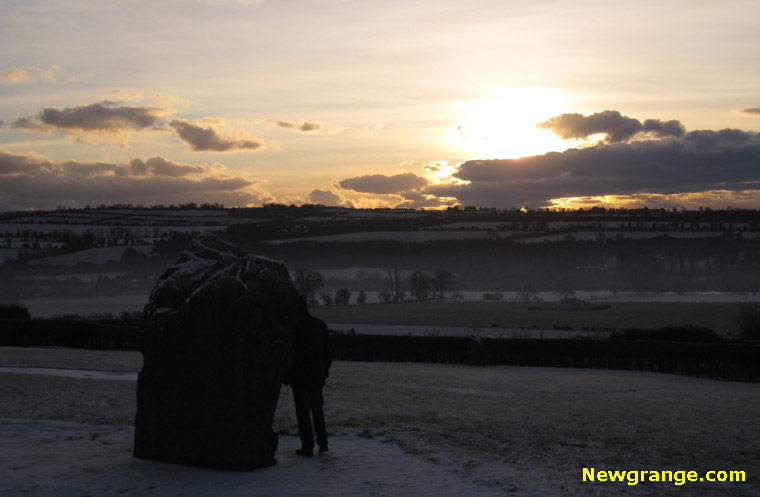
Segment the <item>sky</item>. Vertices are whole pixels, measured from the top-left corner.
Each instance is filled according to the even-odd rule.
[[[610,0],[471,0],[467,2],[403,0],[121,0],[0,0],[0,211],[125,204],[151,206],[194,202],[241,206],[314,203],[359,207],[441,208],[453,205],[511,208],[579,207],[760,208],[760,3],[754,0],[641,0],[637,2]]]

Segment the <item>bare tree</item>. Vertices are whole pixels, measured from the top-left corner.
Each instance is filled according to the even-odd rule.
[[[315,295],[324,285],[322,273],[309,269],[300,268],[295,270],[294,279],[294,283],[300,295],[307,299],[308,303],[313,303],[317,301]]]
[[[351,295],[351,291],[346,288],[340,288],[336,293],[334,297],[334,301],[335,305],[348,305]]]
[[[450,271],[443,269],[437,269],[430,281],[433,293],[433,298],[444,298],[444,292],[450,291],[453,284],[454,283],[452,274]]]
[[[322,302],[324,306],[329,306],[333,305],[333,300],[332,296],[328,293],[322,293],[321,298]]]
[[[426,274],[420,270],[415,270],[410,275],[408,281],[408,286],[411,293],[418,300],[426,300],[428,296],[431,287],[430,280]]]
[[[538,294],[536,290],[530,284],[521,289],[517,294],[515,300],[519,302],[532,302],[538,300]]]
[[[560,296],[565,300],[574,298],[576,289],[574,281],[568,276],[564,276],[557,284],[555,291]]]
[[[749,340],[760,340],[760,303],[756,302],[746,302],[741,304],[737,313],[734,318],[735,324],[739,332],[740,339]]]
[[[385,266],[386,275],[385,284],[389,287],[390,293],[390,300],[393,302],[399,302],[402,298],[402,287],[403,283],[402,278],[402,272],[395,263],[393,266]]]

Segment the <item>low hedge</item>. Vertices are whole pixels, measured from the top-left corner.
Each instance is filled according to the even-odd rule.
[[[701,343],[646,340],[548,339],[519,339],[378,335],[353,335],[333,334],[332,339],[335,359],[350,361],[407,362],[583,368],[648,371],[727,380],[760,381],[760,343],[717,342]],[[52,346],[107,350],[138,350],[140,328],[99,323],[85,320],[51,319],[0,319],[0,346]]]
[[[5,319],[0,321],[0,345],[25,347],[34,346],[51,346],[101,350],[138,350],[138,338],[139,328],[98,323],[93,321],[66,319]]]

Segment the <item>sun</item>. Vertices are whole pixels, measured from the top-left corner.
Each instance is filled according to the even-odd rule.
[[[490,92],[483,98],[465,103],[459,108],[462,118],[451,125],[444,139],[457,148],[471,155],[471,159],[516,158],[542,154],[552,151],[563,151],[570,145],[549,130],[537,129],[536,124],[567,111],[563,108],[568,99],[548,88],[499,88]]]

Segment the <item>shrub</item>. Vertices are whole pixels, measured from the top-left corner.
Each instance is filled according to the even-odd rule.
[[[657,341],[683,342],[706,343],[721,342],[722,338],[713,331],[707,328],[688,325],[682,326],[673,326],[652,330],[630,329],[617,333],[612,334],[611,338],[615,339],[630,340]]]
[[[21,304],[15,303],[0,303],[0,319],[30,319],[31,315],[27,307]]]
[[[346,288],[342,288],[335,293],[334,301],[335,305],[348,305],[351,297],[351,291]]]
[[[120,314],[120,319],[123,324],[129,326],[141,326],[143,319],[143,313],[138,311],[139,312],[134,312],[122,311]]]
[[[746,340],[760,340],[760,303],[756,302],[748,302],[740,305],[739,309],[734,319],[740,338]]]
[[[357,297],[357,303],[361,305],[365,304],[367,301],[367,295],[364,291],[360,291]]]

